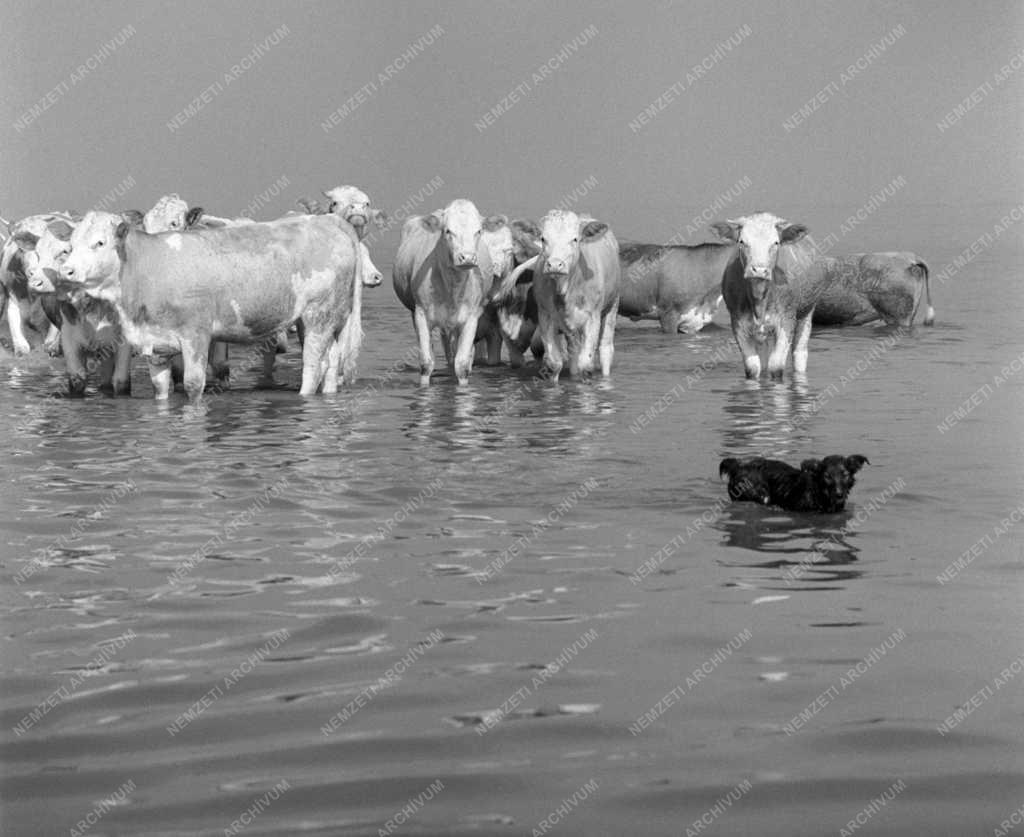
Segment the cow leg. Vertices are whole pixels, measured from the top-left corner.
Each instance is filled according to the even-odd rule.
[[[173,387],[172,372],[172,358],[168,356],[152,355],[147,358],[150,377],[154,388],[154,399],[160,401],[168,400]],[[179,354],[173,357],[180,357]]]
[[[92,356],[87,359],[86,364],[87,369],[98,370],[99,385],[98,389],[106,395],[113,396],[115,392],[112,384],[115,362],[112,347],[104,345]]]
[[[743,359],[746,377],[750,379],[757,379],[761,372],[761,363],[758,345],[738,322],[734,320],[732,326],[734,336]]]
[[[525,357],[523,352],[519,350],[517,346],[511,341],[506,339],[506,344],[509,356],[509,361],[511,368],[521,368],[525,362]]]
[[[184,368],[183,381],[190,403],[197,404],[201,402],[206,382],[206,371],[210,347],[209,338],[198,335],[188,339],[180,340],[181,352]]]
[[[69,388],[69,397],[84,397],[87,379],[87,371],[84,359],[84,346],[80,326],[66,323],[61,327],[61,345],[64,356]]]
[[[230,375],[230,369],[228,361],[228,344],[220,341],[216,341],[211,344],[209,355],[209,363],[216,381],[222,388],[227,386]]]
[[[326,368],[322,384],[322,393],[326,395],[331,394],[336,394],[338,390],[338,381],[339,369],[343,349],[342,344],[342,337],[340,336],[328,346]]]
[[[813,310],[803,318],[797,321],[793,354],[795,373],[806,373],[809,351],[809,342],[812,328]]]
[[[418,342],[420,359],[420,385],[427,385],[434,370],[434,357],[431,345],[431,331],[426,312],[421,308],[417,306],[413,314],[413,318]]]
[[[602,377],[609,377],[614,353],[614,334],[618,313],[618,302],[602,317],[599,348],[599,355]]]
[[[262,348],[262,372],[257,384],[258,387],[274,388],[274,380],[274,370],[277,351],[276,346]]]
[[[553,382],[557,382],[564,364],[564,356],[556,325],[551,318],[542,314],[538,327],[540,334],[540,340],[544,350],[543,366],[548,372],[547,377]]]
[[[772,380],[782,380],[793,342],[793,337],[795,326],[795,321],[787,319],[780,322],[775,335],[775,341],[768,358],[767,370]]]
[[[44,342],[44,348],[50,356],[56,357],[60,354],[61,348],[60,329],[55,325],[51,323]]]
[[[477,322],[477,317],[469,317],[457,333],[457,341],[454,354],[454,374],[459,385],[467,385],[469,377],[473,364],[473,354]]]
[[[323,380],[326,372],[325,363],[328,359],[327,355],[335,338],[330,328],[316,324],[307,323],[306,327],[302,358],[303,369],[300,390],[300,395],[315,395]]]
[[[673,309],[669,309],[661,312],[659,316],[660,329],[663,333],[672,334],[676,334],[680,320],[680,316],[679,312]]]
[[[14,352],[16,356],[26,355],[31,351],[31,347],[24,335],[23,328],[22,312],[18,298],[10,292],[7,313],[8,323]]]

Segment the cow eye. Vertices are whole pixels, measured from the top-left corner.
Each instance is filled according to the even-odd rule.
[[[93,245],[93,249],[98,249],[102,247],[103,247],[105,242],[102,240],[97,240]]]

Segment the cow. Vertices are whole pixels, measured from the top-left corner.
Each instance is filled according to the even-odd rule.
[[[661,245],[630,242],[621,244],[619,252],[622,276],[620,292],[619,314],[635,321],[646,319],[658,320],[663,333],[695,334],[711,322],[722,299],[722,279],[726,266],[735,254],[736,245],[712,242],[695,245]]]
[[[180,351],[184,361],[184,385],[191,403],[200,403],[206,379],[206,362],[211,339],[250,344],[272,336],[301,317],[305,325],[301,395],[312,395],[323,385],[324,392],[336,392],[337,380],[325,375],[327,353],[351,314],[354,283],[361,281],[361,263],[354,231],[344,220],[332,215],[287,217],[265,223],[151,234],[132,229],[115,214],[91,211],[72,233],[70,253],[60,270],[62,280],[114,305],[129,341],[151,355],[158,346],[165,351]],[[159,398],[168,398],[170,368],[158,369],[154,382]]]
[[[387,214],[378,209],[371,208],[371,203],[367,194],[357,187],[349,185],[343,185],[322,192],[329,202],[327,211],[339,215],[344,218],[353,226],[360,240],[364,239],[368,231],[368,225],[371,220],[380,228],[387,223]]]
[[[129,395],[132,350],[123,333],[117,312],[109,302],[91,298],[76,288],[67,293],[60,282],[59,271],[70,250],[69,240],[73,231],[72,223],[62,218],[51,222],[38,236],[26,231],[19,231],[14,237],[24,259],[28,285],[56,308],[50,319],[59,329],[60,344],[64,356],[70,397],[84,397],[89,370],[98,367],[99,391],[114,395]]]
[[[483,239],[483,233],[504,223],[501,217],[485,219],[470,200],[456,198],[444,210],[430,215],[409,217],[404,224],[393,268],[393,283],[396,296],[412,314],[420,354],[420,385],[428,385],[435,366],[430,337],[434,329],[440,330],[447,362],[459,385],[467,385],[473,362],[473,349],[477,334],[477,326],[487,304],[493,276],[490,254]]]
[[[36,239],[43,234],[49,224],[56,221],[72,222],[72,214],[58,212],[29,216],[9,225],[9,237],[4,241],[0,255],[0,317],[6,312],[13,350],[16,356],[27,355],[32,349],[26,335],[26,329],[44,335],[44,347],[49,354],[55,355],[60,353],[59,314],[56,309],[56,300],[41,295],[39,290],[30,286],[26,274],[26,251],[15,239],[24,233]]]
[[[733,334],[742,355],[747,379],[757,379],[762,372],[761,347],[768,349],[767,370],[772,379],[781,379],[791,352],[796,373],[805,373],[814,308],[825,280],[824,266],[817,257],[818,249],[805,238],[808,229],[803,225],[791,223],[771,213],[763,212],[712,224],[712,229],[723,238],[739,245],[727,266],[722,281],[722,293],[729,312]]]
[[[815,309],[813,319],[814,325],[830,326],[857,325],[883,320],[887,325],[910,327],[917,314],[923,293],[927,303],[923,321],[926,326],[933,325],[935,314],[931,299],[928,266],[913,252],[880,252],[855,254],[824,258],[828,280],[824,285]]]
[[[593,370],[595,349],[598,353],[602,375],[609,376],[614,352],[614,330],[618,309],[621,272],[618,243],[608,225],[591,217],[557,209],[549,212],[532,232],[534,244],[539,252],[512,271],[496,292],[498,299],[504,298],[514,291],[522,274],[532,269],[534,274],[532,285],[537,305],[539,340],[543,347],[545,376],[556,382],[567,358],[572,377],[588,377]]]

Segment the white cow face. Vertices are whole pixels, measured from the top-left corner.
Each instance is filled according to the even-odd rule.
[[[14,238],[22,254],[22,264],[29,288],[35,293],[54,293],[61,283],[60,270],[70,252],[70,237],[74,228],[64,220],[53,221],[38,237],[27,231],[18,233]]]
[[[541,273],[552,275],[568,275],[575,267],[579,260],[581,240],[599,237],[608,229],[607,225],[588,216],[579,216],[572,211],[552,210],[542,220],[540,226],[540,242],[541,250],[537,266]]]
[[[463,199],[455,199],[441,212],[440,223],[443,238],[451,254],[453,264],[458,270],[470,269],[477,266],[478,256],[478,249],[483,232],[484,219],[471,201]]]
[[[806,234],[807,230],[803,225],[793,224],[770,213],[759,213],[737,219],[714,223],[712,227],[721,237],[739,243],[739,253],[744,265],[744,277],[754,281],[755,297],[763,294],[767,286],[763,284],[772,278],[778,256],[779,249],[782,244],[797,241]]]
[[[119,215],[94,211],[88,213],[78,225],[70,237],[71,250],[60,270],[61,277],[67,282],[82,286],[91,292],[98,290],[104,291],[93,295],[114,299],[116,295],[113,291],[117,283],[121,264],[120,248],[130,226]]]
[[[150,234],[167,231],[180,231],[186,229],[189,209],[188,204],[175,193],[161,198],[143,218],[143,230]]]
[[[341,216],[352,225],[360,239],[365,237],[368,225],[371,220],[378,226],[383,226],[387,220],[386,214],[380,210],[371,208],[370,200],[366,193],[354,186],[340,186],[322,193],[329,199],[328,211]]]

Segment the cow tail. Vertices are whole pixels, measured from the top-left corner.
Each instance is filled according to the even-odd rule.
[[[356,381],[358,356],[364,335],[361,323],[361,310],[363,275],[364,271],[362,254],[358,240],[353,236],[356,262],[352,290],[350,310],[344,326],[338,339],[338,345],[340,352],[342,378],[345,385],[350,386]]]
[[[934,325],[935,313],[932,303],[930,292],[930,284],[929,271],[927,265],[922,261],[918,261],[916,264],[923,272],[925,284],[926,302],[927,305],[923,322],[924,325],[929,326]]]

